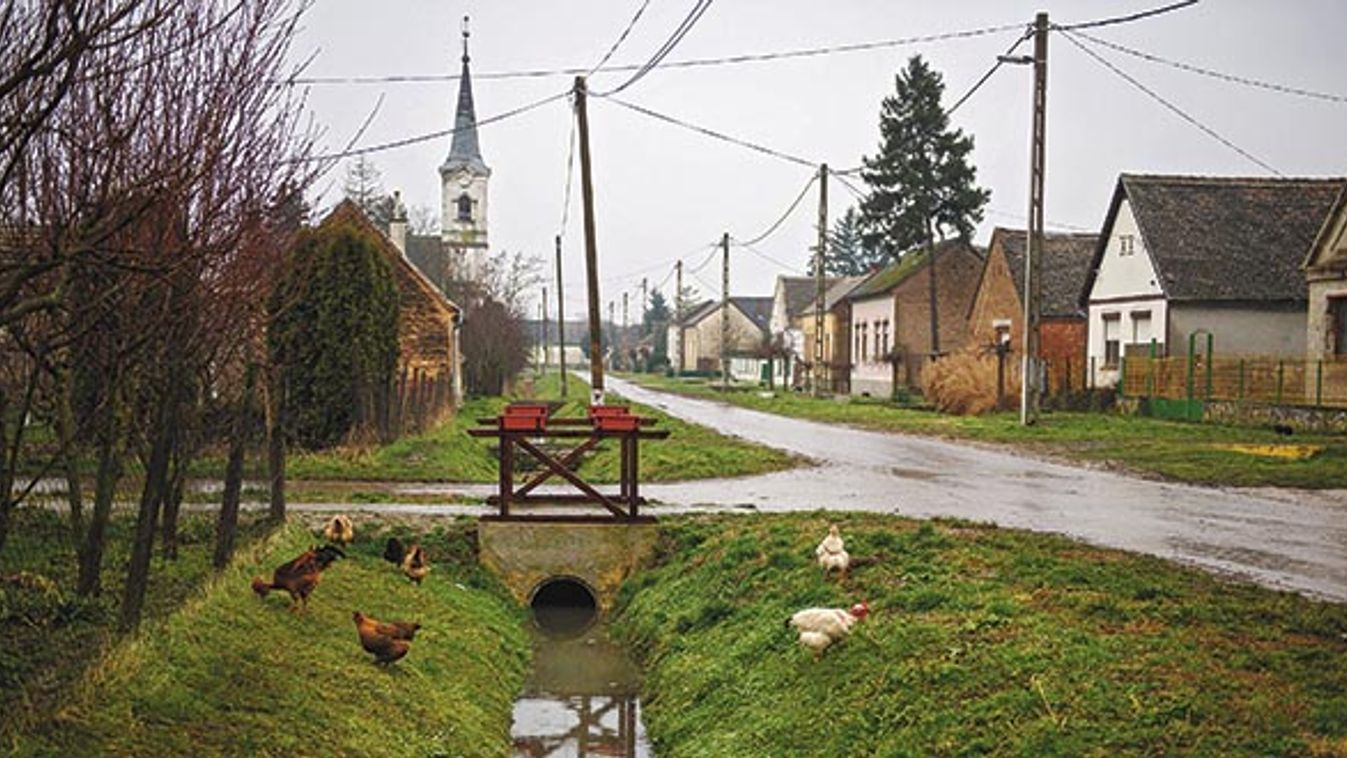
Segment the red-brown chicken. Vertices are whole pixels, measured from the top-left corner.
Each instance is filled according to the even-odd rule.
[[[396,621],[381,622],[356,610],[353,617],[362,647],[368,652],[374,655],[376,663],[387,665],[399,660],[409,652],[411,641],[421,625],[415,622]]]
[[[313,547],[292,560],[276,568],[270,584],[262,577],[255,577],[252,582],[252,588],[259,597],[264,597],[272,590],[285,590],[291,598],[291,611],[297,610],[299,606],[307,607],[307,599],[319,583],[322,572],[334,561],[346,556],[341,549],[332,545],[326,545],[321,548]]]

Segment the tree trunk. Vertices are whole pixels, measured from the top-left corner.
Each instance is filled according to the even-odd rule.
[[[936,248],[933,240],[933,236],[928,225],[927,236],[928,276],[930,319],[930,359],[934,360],[940,351],[939,334],[937,272]]]
[[[184,443],[180,441],[171,456],[170,472],[167,478],[164,494],[161,536],[161,555],[166,560],[175,560],[178,556],[178,518],[183,497],[188,454],[184,447]]]
[[[284,521],[286,514],[286,501],[285,497],[286,477],[285,465],[286,447],[285,437],[286,429],[284,418],[286,411],[286,403],[284,395],[284,375],[280,367],[273,367],[270,372],[269,398],[271,407],[268,434],[268,470],[270,486],[269,518],[276,522]]]
[[[251,427],[251,412],[254,394],[256,368],[251,363],[246,367],[243,392],[233,420],[221,508],[217,522],[215,551],[212,564],[216,570],[221,570],[228,564],[233,552],[236,538],[245,449],[249,431]]]
[[[10,520],[10,513],[14,505],[13,498],[14,466],[8,464],[0,467],[0,553],[2,553],[8,536]],[[8,412],[8,397],[0,387],[0,441],[8,441],[9,437]]]
[[[105,539],[117,483],[121,474],[121,464],[117,442],[118,432],[115,410],[104,410],[104,425],[99,443],[99,463],[96,479],[93,510],[89,527],[79,552],[79,574],[77,582],[77,594],[87,596],[97,594],[100,590],[101,563],[105,546]]]
[[[65,476],[68,505],[70,510],[70,520],[72,539],[77,546],[84,533],[82,490],[76,458],[76,432],[72,406],[73,380],[69,369],[64,369],[58,378],[59,386],[57,393],[58,408],[56,417],[59,449],[62,470]]]
[[[175,412],[172,408],[175,403],[171,398],[164,403],[154,436],[142,491],[121,609],[119,626],[123,632],[133,630],[139,623],[143,608],[144,596],[147,588],[156,526],[160,505],[165,499],[170,452],[173,442],[173,426],[177,421]]]

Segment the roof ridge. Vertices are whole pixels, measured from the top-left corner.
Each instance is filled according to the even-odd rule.
[[[1172,184],[1222,185],[1291,184],[1347,183],[1347,176],[1303,176],[1285,177],[1196,175],[1192,174],[1162,174],[1121,172],[1120,179],[1126,181],[1161,181]]]

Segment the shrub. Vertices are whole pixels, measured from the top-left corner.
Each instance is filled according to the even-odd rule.
[[[995,409],[997,401],[997,356],[984,352],[980,346],[974,345],[926,365],[922,374],[925,397],[941,412],[963,415],[978,415]],[[1005,381],[1005,397],[1016,397],[1020,391],[1018,377],[1010,369],[1010,362],[1008,358]]]

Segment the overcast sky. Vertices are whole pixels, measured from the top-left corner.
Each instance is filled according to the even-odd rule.
[[[744,240],[775,222],[809,179],[812,169],[717,141],[595,99],[589,108],[602,302],[637,292],[642,275],[672,296],[671,266],[681,256],[691,269],[724,231]],[[949,105],[981,76],[1019,33],[1006,31],[977,37],[807,58],[685,69],[657,69],[621,95],[632,103],[838,169],[856,166],[877,148],[879,101],[893,90],[893,74],[919,52],[943,75]],[[595,0],[560,2],[385,0],[373,3],[326,0],[309,12],[295,54],[315,55],[307,76],[449,75],[459,72],[461,16],[471,15],[473,74],[595,65],[624,28],[642,0]],[[1269,173],[1188,123],[1054,34],[1049,44],[1046,214],[1050,227],[1098,230],[1119,171],[1254,176]],[[718,0],[667,60],[671,61],[877,41],[1032,21],[1040,9],[1062,24],[1123,14],[1165,4],[1167,0],[1078,0],[1055,4],[1009,0],[838,0]],[[1101,38],[1160,56],[1226,73],[1347,97],[1347,67],[1341,57],[1347,5],[1339,0],[1205,0],[1197,5],[1140,22],[1093,30]],[[1231,142],[1288,176],[1347,175],[1347,103],[1276,93],[1204,77],[1101,49],[1100,54]],[[489,229],[491,248],[545,255],[551,272],[553,239],[560,229],[571,117],[566,99],[480,129],[482,155],[491,169]],[[974,137],[977,180],[993,194],[976,239],[984,243],[995,225],[1023,227],[1026,204],[1031,68],[1006,65],[952,117],[952,124]],[[378,114],[358,145],[367,146],[450,128],[458,82],[312,85],[308,102],[331,150],[343,147],[383,94]],[[400,189],[409,205],[440,206],[438,167],[448,153],[449,137],[371,155],[387,189]],[[478,120],[570,88],[572,75],[530,79],[473,79]],[[643,63],[686,15],[694,0],[653,0],[612,63]],[[817,191],[758,250],[802,270],[815,234]],[[563,244],[568,316],[584,311],[583,257],[578,181]],[[734,294],[768,295],[782,267],[739,247],[730,254]],[[320,208],[339,199],[341,167],[314,189]],[[719,260],[686,280],[708,294],[719,289]],[[835,181],[829,187],[830,219],[836,219],[855,199]],[[599,73],[591,81],[593,91],[614,85],[627,75]]]

